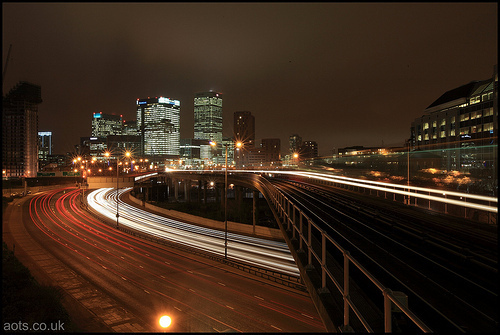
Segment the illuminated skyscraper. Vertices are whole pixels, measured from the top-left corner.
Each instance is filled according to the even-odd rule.
[[[170,157],[179,155],[180,133],[180,101],[162,97],[157,98],[137,99],[137,127],[141,140],[141,150],[140,155]]]
[[[222,128],[223,124],[222,103],[222,94],[215,92],[204,92],[195,94],[194,103],[194,139],[202,139],[214,141],[218,143],[222,143]]]
[[[38,153],[39,157],[39,163],[40,167],[48,163],[48,157],[53,154],[52,134],[53,133],[49,131],[47,132],[38,132],[39,149]]]
[[[122,135],[122,128],[123,124],[122,115],[112,115],[99,112],[98,113],[94,112],[92,122],[92,137],[106,137],[109,135]]]
[[[16,85],[3,99],[2,126],[2,176],[7,178],[12,177],[36,177],[38,170],[38,105],[42,102],[40,86],[23,81]]]

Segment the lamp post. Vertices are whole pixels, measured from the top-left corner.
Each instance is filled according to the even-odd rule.
[[[119,204],[118,200],[119,196],[118,197],[119,183],[119,158],[117,155],[117,169],[116,167],[117,173],[117,179],[116,196],[116,202],[117,206],[116,213],[116,227],[118,230],[119,224]]]
[[[227,196],[228,188],[228,176],[227,172],[228,168],[228,144],[226,143],[224,144],[225,148],[225,191],[224,208],[225,206],[224,215],[225,234],[224,239],[224,258],[227,259],[227,204],[228,194]],[[241,148],[243,144],[243,143],[239,141],[235,144],[237,148]],[[209,141],[210,145],[214,147],[218,144],[217,143],[213,141]]]
[[[117,173],[117,178],[116,197],[116,206],[117,204],[116,211],[116,227],[118,230],[119,224],[119,156],[117,156],[117,169],[116,167]],[[126,150],[125,155],[127,158],[131,156],[131,154],[128,150],[127,152]],[[109,157],[109,152],[105,153],[106,156]]]

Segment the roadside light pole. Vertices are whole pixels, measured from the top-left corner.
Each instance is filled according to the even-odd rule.
[[[119,188],[119,158],[117,155],[117,169],[116,167],[117,173],[117,179],[116,196],[116,202],[117,206],[116,211],[116,227],[118,230],[119,224],[119,202],[118,204],[119,196],[118,192]]]
[[[117,154],[117,179],[116,198],[117,209],[116,212],[116,219],[117,219],[116,223],[116,227],[118,230],[119,224],[119,157]],[[131,155],[132,154],[128,151],[127,152],[126,150],[125,155],[128,159]]]
[[[223,146],[225,146],[225,191],[224,208],[225,206],[224,213],[224,225],[225,229],[224,242],[224,257],[227,261],[227,241],[228,243],[227,235],[228,231],[227,226],[228,225],[227,216],[228,185],[228,171],[227,173],[228,167],[228,145],[227,143]],[[236,144],[236,148],[241,148],[243,144],[239,140]],[[213,141],[209,141],[210,145],[214,147],[218,144],[217,143]]]

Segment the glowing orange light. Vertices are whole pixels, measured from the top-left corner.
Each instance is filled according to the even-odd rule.
[[[159,320],[159,323],[161,327],[166,328],[170,326],[172,321],[170,317],[165,315],[166,316],[162,316]]]

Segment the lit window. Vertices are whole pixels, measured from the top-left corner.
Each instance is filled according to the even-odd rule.
[[[437,121],[433,121],[432,126],[433,128],[437,127]]]
[[[469,120],[469,113],[465,113],[467,114],[462,114],[460,117],[460,121],[463,122],[461,121],[465,121]]]
[[[446,124],[446,119],[442,119],[440,125],[441,126],[445,126]]]
[[[479,96],[475,96],[477,97],[472,97],[470,100],[470,104],[473,104],[481,102],[481,97]]]
[[[424,140],[429,140],[429,135],[427,134],[424,135]]]
[[[424,129],[423,127],[424,130],[429,128],[429,123],[424,123]]]
[[[493,115],[493,107],[489,107],[491,108],[488,108],[484,110],[484,115],[482,116],[486,117],[492,115]]]
[[[483,125],[483,130],[484,132],[489,131],[493,131],[493,122],[489,122],[491,123],[487,123]]]
[[[445,131],[441,131],[440,137],[442,138],[446,137],[446,132]]]

